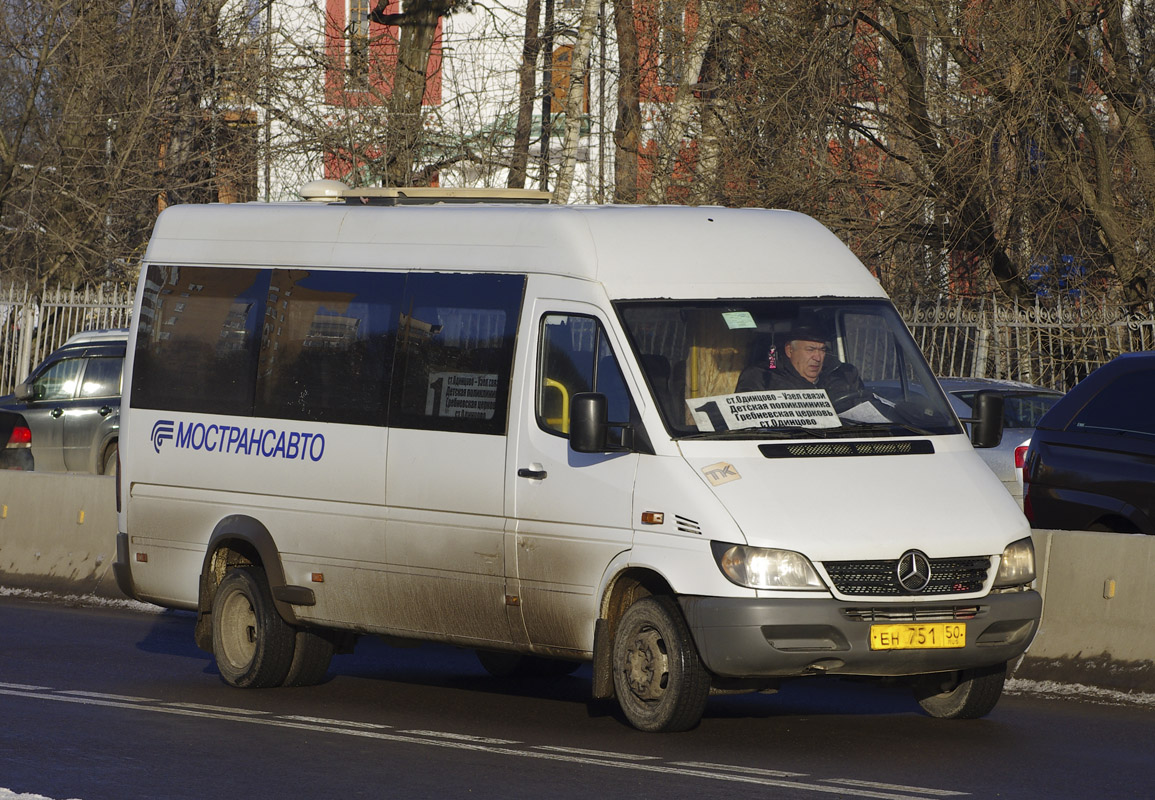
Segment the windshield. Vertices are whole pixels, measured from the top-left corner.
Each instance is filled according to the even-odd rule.
[[[814,298],[801,300],[757,299],[702,301],[619,301],[617,307],[668,430],[677,438],[798,438],[817,437],[941,435],[961,433],[960,424],[893,306],[884,300]]]

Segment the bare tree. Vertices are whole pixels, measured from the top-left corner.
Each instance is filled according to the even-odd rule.
[[[251,197],[256,185],[249,167],[255,156],[248,118],[230,97],[245,92],[238,87],[248,78],[224,47],[220,34],[221,0],[176,3],[160,0],[126,5],[115,0],[96,0],[78,5],[56,0],[3,0],[0,46],[4,103],[0,107],[0,250],[4,274],[36,282],[78,282],[127,274],[132,258],[143,247],[158,209],[167,202]]]

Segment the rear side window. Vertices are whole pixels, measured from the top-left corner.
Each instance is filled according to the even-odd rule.
[[[220,414],[251,415],[264,300],[269,290],[270,271],[254,269],[224,269],[151,265],[141,309],[132,390],[135,407]]]
[[[1101,391],[1080,411],[1073,421],[1071,429],[1100,433],[1111,433],[1155,437],[1155,416],[1152,412],[1151,397],[1155,395],[1155,370],[1130,372],[1120,376]]]
[[[405,275],[391,273],[341,272],[300,269],[273,270],[263,317],[254,414],[258,416],[326,422],[384,425],[386,421],[392,358],[399,318],[398,307]]]
[[[389,422],[396,427],[494,434],[505,434],[514,346],[525,281],[520,275],[409,274],[399,317],[393,391],[395,416]]]
[[[121,380],[123,365],[123,357],[93,357],[88,359],[79,393],[80,398],[89,398],[118,397],[121,392]]]

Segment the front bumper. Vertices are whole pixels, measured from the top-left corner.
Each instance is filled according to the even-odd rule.
[[[987,666],[1012,660],[1024,652],[1036,633],[1041,613],[1041,596],[1034,590],[993,594],[970,603],[928,602],[889,604],[852,603],[828,597],[819,599],[749,599],[685,596],[678,598],[705,666],[716,675],[731,678],[775,678],[827,673],[847,675],[902,676]],[[910,625],[937,622],[965,622],[966,646],[962,648],[911,650],[871,650],[870,625],[899,622],[903,611],[910,611]]]

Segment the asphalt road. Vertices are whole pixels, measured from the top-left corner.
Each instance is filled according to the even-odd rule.
[[[561,679],[504,681],[487,676],[469,651],[437,646],[400,650],[366,637],[352,655],[335,657],[327,683],[310,688],[243,691],[222,684],[210,656],[192,644],[192,615],[127,608],[72,608],[47,602],[0,597],[0,788],[62,800],[130,800],[134,798],[627,798],[930,798],[1147,798],[1155,771],[1155,709],[1022,694],[1007,696],[987,719],[972,721],[937,721],[922,714],[905,689],[825,679],[788,683],[779,694],[713,697],[701,726],[685,734],[641,734],[628,727],[612,708],[589,702],[589,669]]]

